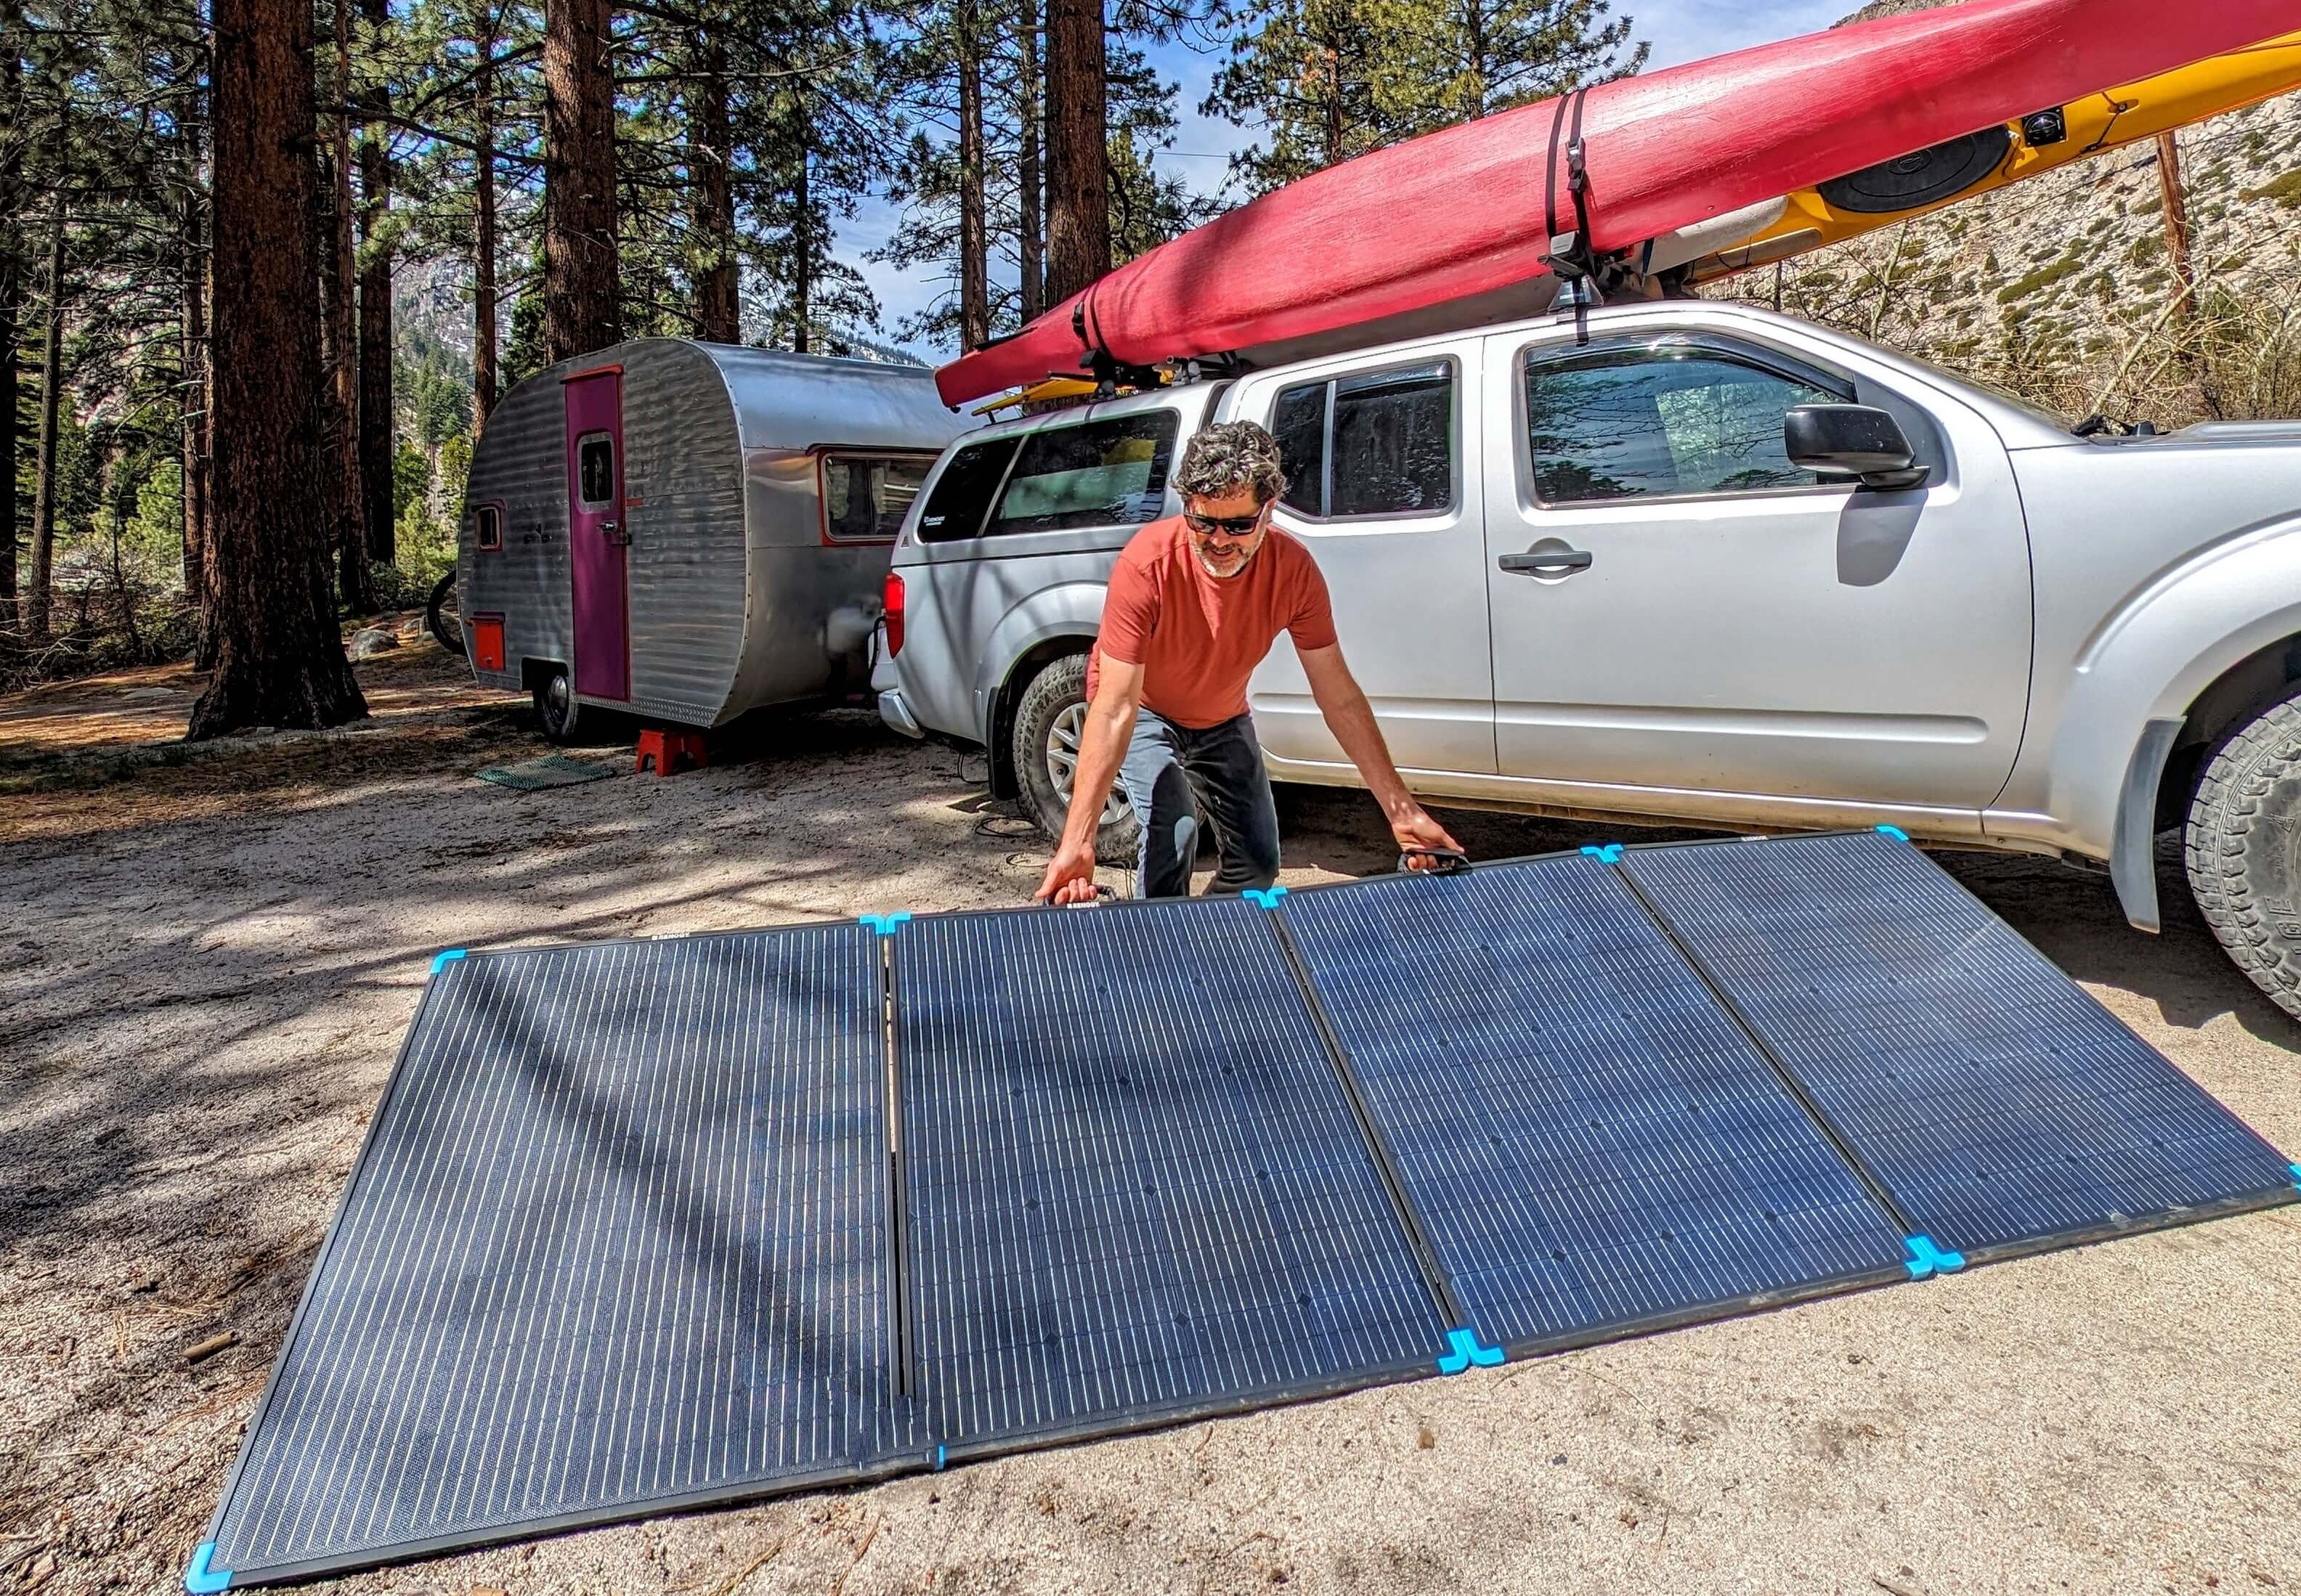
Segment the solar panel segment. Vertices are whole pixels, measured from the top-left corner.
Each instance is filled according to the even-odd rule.
[[[205,1569],[242,1584],[484,1540],[540,1522],[567,1524],[856,1474],[908,1444],[891,1383],[880,948],[861,927],[844,926],[469,957],[444,962],[420,1012],[211,1532]]]
[[[2295,1176],[2284,1157],[2126,1027],[1914,847],[1875,832],[1628,851],[1620,865],[1922,1234],[1974,1260],[2293,1199]]]
[[[1443,1323],[1263,910],[1231,898],[1103,908],[925,916],[904,927],[893,948],[917,1395],[928,1430],[950,1450],[1125,1425],[1164,1415],[1284,1399],[1431,1368],[1445,1345]]]
[[[1436,1251],[1482,1339],[1519,1350],[1571,1344],[1838,1289],[1904,1278],[1901,1232],[1610,868],[1580,856],[1288,894],[1279,911]]]

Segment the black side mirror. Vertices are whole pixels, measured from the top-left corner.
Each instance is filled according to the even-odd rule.
[[[1913,463],[1912,449],[1895,418],[1881,408],[1849,404],[1813,404],[1792,407],[1784,417],[1785,451],[1791,464],[1815,472],[1856,477],[1863,487],[1877,489],[1909,489],[1922,484],[1929,472]]]

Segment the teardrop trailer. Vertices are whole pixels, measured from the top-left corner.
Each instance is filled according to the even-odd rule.
[[[566,741],[587,707],[624,712],[670,726],[715,728],[754,708],[859,695],[867,684],[870,639],[894,535],[936,455],[970,424],[943,407],[926,368],[649,338],[561,363],[515,385],[496,407],[474,455],[458,530],[458,623],[478,682],[532,696],[546,735]]]

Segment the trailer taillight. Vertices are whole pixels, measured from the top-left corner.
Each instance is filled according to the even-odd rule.
[[[904,643],[905,593],[903,580],[898,572],[890,571],[886,577],[883,589],[883,610],[889,657],[899,654]]]

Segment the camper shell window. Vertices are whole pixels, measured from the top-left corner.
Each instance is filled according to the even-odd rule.
[[[1163,508],[1180,421],[1176,412],[1163,409],[1042,430],[1026,437],[983,535],[997,536],[1142,524],[1157,519]]]
[[[841,452],[824,455],[820,464],[824,539],[835,543],[892,541],[914,502],[934,457],[930,455],[880,455]]]
[[[971,539],[979,534],[990,504],[1017,450],[1018,438],[1011,436],[966,445],[953,455],[937,481],[920,519],[918,535],[923,543]]]

